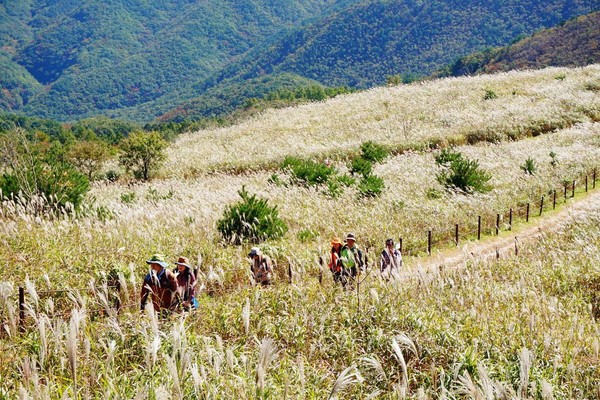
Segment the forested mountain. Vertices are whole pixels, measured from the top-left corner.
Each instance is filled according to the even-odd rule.
[[[389,75],[428,74],[461,56],[492,46],[506,45],[520,35],[528,35],[542,28],[552,26],[597,7],[598,0],[495,0],[486,2],[469,0],[225,0],[221,1],[175,0],[152,2],[145,0],[90,0],[83,2],[72,0],[0,0],[0,108],[60,120],[75,120],[96,113],[147,122],[176,108],[190,115],[219,115],[242,103],[249,97],[259,97],[270,90],[315,84],[363,88],[383,83]]]
[[[205,78],[216,72],[238,55],[259,43],[301,23],[331,6],[332,0],[233,0],[213,1],[173,0],[154,2],[143,0],[90,0],[85,2],[66,0],[34,0],[24,1],[0,0],[0,45],[2,52],[0,59],[0,101],[4,109],[24,111],[31,114],[60,119],[73,119],[86,115],[140,105],[177,92],[188,82]]]
[[[490,49],[464,57],[435,74],[434,77],[447,76],[457,76],[484,73],[489,73],[519,69],[537,69],[550,66],[578,67],[600,62],[600,11],[587,15],[578,17],[556,27],[541,31],[508,46]]]
[[[205,100],[207,91],[227,92],[219,88],[231,86],[233,82],[245,81],[260,76],[285,72],[303,76],[329,86],[344,86],[364,88],[385,83],[390,75],[409,77],[426,75],[462,56],[489,47],[507,44],[519,37],[530,34],[544,27],[549,27],[598,7],[600,2],[584,0],[553,0],[549,1],[529,0],[497,0],[486,2],[467,0],[429,0],[419,1],[397,0],[375,0],[353,5],[341,12],[326,16],[310,25],[297,30],[278,42],[250,50],[243,59],[203,82],[194,84],[190,92],[204,93]]]

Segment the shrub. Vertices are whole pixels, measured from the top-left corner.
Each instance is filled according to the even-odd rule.
[[[48,151],[44,151],[44,143],[29,142],[21,131],[15,131],[2,137],[3,155],[3,172],[0,176],[0,189],[5,196],[15,195],[27,200],[38,195],[43,195],[49,202],[48,206],[63,208],[69,204],[75,209],[79,208],[90,186],[87,177],[79,172],[70,164],[63,162]]]
[[[361,157],[359,157],[352,160],[349,166],[349,169],[352,174],[357,174],[361,175],[365,177],[371,174],[373,167],[373,163],[370,161]]]
[[[278,211],[276,206],[269,206],[267,200],[257,198],[256,195],[250,195],[243,186],[238,193],[241,197],[241,201],[227,207],[222,218],[217,223],[217,228],[221,234],[225,241],[236,244],[240,244],[246,241],[257,243],[268,239],[282,237],[288,229],[284,221],[279,218]]]
[[[125,192],[120,195],[120,199],[122,203],[126,204],[130,204],[135,203],[136,199],[136,195],[135,192]]]
[[[462,154],[453,150],[454,149],[442,149],[442,151],[436,157],[435,155],[435,160],[438,165],[445,166],[449,166],[452,162],[457,160],[462,159]]]
[[[366,160],[377,163],[382,161],[389,156],[389,151],[383,146],[376,143],[372,141],[366,141],[361,146],[361,157]]]
[[[490,89],[486,89],[485,92],[483,99],[486,100],[496,99],[498,96],[494,90]]]
[[[349,187],[355,184],[356,183],[356,179],[351,176],[347,175],[340,175],[336,176],[335,180],[344,186]]]
[[[326,183],[333,174],[334,176],[336,172],[334,168],[328,166],[323,163],[306,160],[291,156],[287,156],[284,160],[281,166],[283,169],[287,169],[291,174],[294,180],[305,185],[316,185]]]
[[[334,179],[327,182],[327,187],[325,191],[324,189],[324,194],[332,198],[336,198],[340,196],[343,192],[344,190],[342,186],[338,180]]]
[[[358,190],[361,197],[375,197],[379,196],[385,187],[383,179],[374,175],[369,175],[362,178],[358,185]]]
[[[533,175],[535,174],[536,168],[535,162],[530,156],[520,168],[527,174],[529,175]]]
[[[477,161],[466,159],[458,152],[454,160],[450,162],[448,166],[441,172],[437,176],[437,180],[448,189],[457,189],[465,193],[480,192],[487,192],[492,189],[487,182],[491,179],[491,175],[480,169]]]
[[[115,182],[119,180],[120,176],[119,172],[118,172],[114,170],[110,170],[106,172],[105,177],[108,181],[113,182]]]

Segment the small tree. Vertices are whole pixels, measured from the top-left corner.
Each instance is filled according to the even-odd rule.
[[[26,138],[24,131],[17,129],[5,135],[0,138],[0,189],[4,196],[18,196],[28,201],[35,196],[43,195],[50,201],[49,207],[66,207],[69,202],[76,210],[84,199],[85,194],[89,189],[89,183],[88,178],[77,171],[73,166],[54,157],[51,150],[47,147],[47,143],[38,143],[30,141]]]
[[[526,174],[531,175],[535,175],[536,169],[536,165],[534,160],[530,157],[529,157],[521,167],[521,168],[525,173]]]
[[[255,243],[272,238],[277,238],[283,236],[288,228],[284,221],[279,218],[278,211],[276,206],[269,206],[267,200],[257,198],[256,195],[250,195],[243,186],[238,193],[243,200],[227,207],[222,218],[217,223],[217,228],[225,240],[231,243],[238,244],[248,241]]]
[[[467,159],[460,153],[450,151],[440,156],[436,157],[436,162],[444,168],[437,176],[437,180],[448,189],[457,189],[465,193],[480,192],[487,192],[492,189],[488,182],[491,178],[490,174],[480,169],[477,161]]]
[[[120,147],[123,152],[120,157],[120,162],[128,171],[133,170],[134,176],[139,179],[148,180],[152,172],[160,167],[165,158],[163,151],[167,146],[167,142],[156,132],[146,132],[138,131],[133,133],[121,142]]]
[[[110,157],[110,149],[106,143],[98,141],[82,141],[74,144],[67,152],[67,160],[72,164],[80,171],[86,175],[91,182],[95,173],[101,169],[104,164]]]

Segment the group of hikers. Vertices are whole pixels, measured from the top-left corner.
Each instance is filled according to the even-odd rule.
[[[179,310],[188,311],[197,308],[196,289],[197,279],[187,257],[179,257],[175,269],[171,270],[164,256],[160,254],[154,254],[146,263],[150,266],[150,270],[144,279],[141,292],[141,308],[144,309],[150,296],[155,311],[170,310]],[[338,238],[332,239],[329,265],[334,281],[346,287],[353,282],[361,271],[365,271],[366,265],[362,250],[356,245],[356,239],[354,233],[349,233],[343,242]],[[266,287],[272,283],[274,271],[271,258],[263,253],[259,247],[253,247],[248,254],[250,261],[250,270],[254,282]],[[379,269],[384,278],[389,279],[399,272],[403,262],[401,252],[392,239],[387,239],[379,260]]]

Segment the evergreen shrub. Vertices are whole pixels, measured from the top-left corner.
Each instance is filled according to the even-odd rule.
[[[247,241],[254,243],[258,243],[265,240],[278,238],[282,236],[286,233],[288,228],[284,221],[279,217],[278,211],[276,206],[269,206],[267,200],[258,198],[256,195],[250,195],[243,186],[238,193],[241,197],[241,201],[227,207],[222,217],[217,223],[217,228],[225,241],[235,244],[240,244]]]

